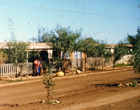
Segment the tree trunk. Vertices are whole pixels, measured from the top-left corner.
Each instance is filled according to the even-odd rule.
[[[22,71],[20,72],[21,78],[22,81]]]
[[[101,60],[102,70],[103,72],[103,61],[101,56]]]
[[[115,61],[115,60],[113,60],[113,69],[114,71]]]

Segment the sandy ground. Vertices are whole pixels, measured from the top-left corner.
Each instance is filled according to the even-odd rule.
[[[1,87],[0,90],[0,110],[53,110],[139,110],[140,106],[140,86],[136,87],[120,87],[120,89],[117,85],[121,83],[124,83],[132,81],[135,79],[139,81],[140,81],[140,79],[139,75],[133,74],[135,73],[132,70],[126,71],[113,72],[101,74],[94,74],[78,77],[71,77],[64,79],[55,79],[57,85],[55,86],[54,90],[56,91],[54,95],[54,99],[56,100],[60,100],[60,104],[45,104],[43,105],[39,102],[44,99],[46,100],[46,91],[41,81],[25,84],[11,86]]]

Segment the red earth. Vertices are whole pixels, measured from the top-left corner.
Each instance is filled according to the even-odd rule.
[[[64,77],[54,78],[56,85],[54,89],[55,93],[53,95],[53,99],[56,100],[60,100],[60,103],[48,104],[49,103],[42,104],[41,102],[43,99],[47,101],[47,97],[46,99],[47,94],[43,84],[41,80],[31,82],[25,81],[25,83],[21,84],[12,84],[14,85],[0,87],[0,110],[54,110],[139,110],[140,106],[140,86],[134,87],[118,87],[119,84],[123,84],[134,81],[134,79],[140,82],[140,75],[135,74],[132,69],[133,68],[127,68],[127,70],[119,71],[121,70],[115,71],[110,71],[106,70],[102,71],[90,71],[86,73],[84,73],[80,75],[68,75]]]

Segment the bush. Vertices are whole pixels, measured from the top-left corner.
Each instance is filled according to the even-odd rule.
[[[132,84],[132,87],[134,87],[138,86],[138,84],[136,80],[134,80]]]
[[[121,63],[123,64],[116,64],[115,67],[119,67],[126,66],[133,66],[134,64],[133,63],[127,64]]]
[[[44,83],[46,90],[47,88],[47,98],[49,101],[50,102],[51,102],[53,97],[52,96],[53,92],[54,94],[53,88],[55,85],[55,81],[53,79],[53,74],[50,68],[51,68],[49,65],[48,70],[49,68],[48,73],[47,71],[44,75],[43,73],[43,85]]]

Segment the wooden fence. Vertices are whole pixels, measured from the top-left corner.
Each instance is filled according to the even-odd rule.
[[[96,57],[98,58],[93,57],[89,57],[86,59],[73,59],[72,62],[72,68],[75,68],[82,67],[84,63],[82,62],[85,62],[85,65],[87,69],[90,68],[94,68],[92,67],[96,68],[101,67],[103,65],[105,67],[112,66],[113,64],[113,62],[111,58],[110,57],[109,61],[105,62],[105,59],[101,59],[101,57]]]
[[[14,64],[8,63],[6,64],[4,64],[0,66],[0,75],[1,77],[5,77],[10,76],[10,77],[20,74],[20,69],[17,65],[17,69],[16,66],[12,65]],[[24,68],[22,74],[24,75],[28,74],[32,74],[33,72],[33,63],[27,63],[26,67]],[[17,71],[16,72],[16,70],[17,70]]]

